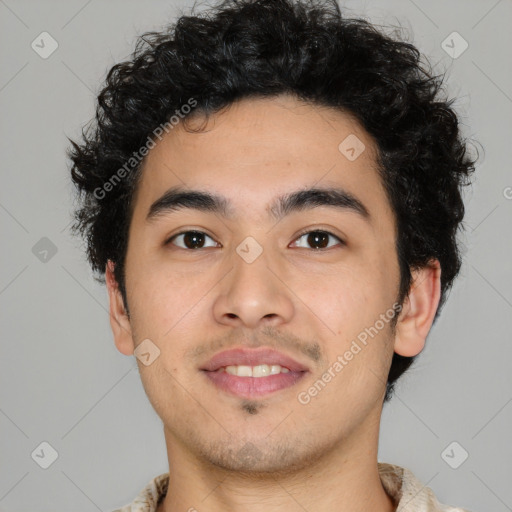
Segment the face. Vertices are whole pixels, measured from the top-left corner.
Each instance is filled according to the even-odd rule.
[[[275,471],[305,466],[342,443],[351,444],[377,428],[393,349],[392,314],[399,288],[394,216],[375,165],[376,144],[355,120],[341,112],[302,103],[288,95],[272,99],[244,100],[211,117],[203,131],[194,133],[178,125],[151,150],[145,160],[133,210],[126,261],[126,286],[130,319],[115,341],[120,351],[128,355],[146,339],[161,352],[148,367],[138,360],[142,382],[150,401],[164,423],[167,442],[185,449],[196,458],[230,470]],[[189,121],[187,127],[204,124],[204,117]],[[352,144],[339,145],[350,135]],[[189,196],[192,191],[212,197]]]

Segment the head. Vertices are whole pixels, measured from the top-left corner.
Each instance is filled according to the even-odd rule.
[[[392,396],[394,384],[421,350],[461,265],[457,236],[464,214],[462,190],[474,168],[450,100],[442,96],[443,77],[435,76],[414,45],[382,33],[365,20],[344,18],[336,2],[295,2],[284,0],[224,1],[205,15],[183,16],[165,32],[144,34],[130,60],[113,66],[99,95],[95,122],[70,149],[73,179],[80,193],[74,229],[86,238],[89,261],[100,279],[107,275],[116,346],[128,355],[146,338],[160,349],[160,357],[141,372],[146,391],[159,415],[182,442],[189,418],[203,417],[213,435],[209,447],[220,464],[228,464],[223,440],[226,431],[239,434],[239,450],[249,441],[261,457],[267,446],[261,436],[271,425],[281,399],[241,401],[214,395],[199,373],[206,360],[221,349],[237,346],[270,346],[296,356],[308,367],[311,384],[331,368],[339,356],[352,350],[353,357],[313,401],[287,403],[298,438],[320,428],[319,411],[336,403],[333,425],[341,421],[346,435]],[[224,425],[217,424],[194,399],[216,400]],[[190,410],[190,417],[164,403],[165,395]],[[356,353],[352,344],[365,330],[373,333]],[[204,451],[208,450],[198,430],[187,439]],[[294,439],[275,438],[284,458]],[[240,422],[239,414],[249,414],[253,423]],[[241,256],[247,251],[256,257],[250,262]],[[323,440],[334,444],[334,433]]]

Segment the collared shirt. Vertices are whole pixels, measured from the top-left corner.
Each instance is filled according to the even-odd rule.
[[[378,463],[378,469],[382,484],[385,490],[395,503],[396,512],[469,512],[468,510],[439,503],[431,489],[423,485],[410,470],[395,465],[384,463]],[[152,479],[131,504],[126,505],[112,512],[156,512],[158,504],[163,500],[167,493],[169,481],[169,472]]]

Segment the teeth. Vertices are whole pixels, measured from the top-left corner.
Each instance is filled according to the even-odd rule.
[[[228,366],[224,368],[220,368],[218,371],[220,372],[225,371],[230,374],[241,377],[265,377],[271,375],[275,375],[281,373],[287,373],[290,371],[288,368],[282,367],[279,365],[270,365],[264,364],[252,367],[243,365],[233,366]]]

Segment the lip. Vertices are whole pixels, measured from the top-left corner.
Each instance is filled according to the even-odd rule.
[[[214,372],[220,368],[233,365],[236,366],[240,365],[255,366],[263,364],[274,365],[279,365],[287,368],[292,372],[298,373],[310,371],[309,369],[291,357],[269,348],[252,349],[242,348],[237,348],[218,353],[214,356],[200,369],[209,372]]]
[[[254,349],[238,348],[218,353],[200,369],[212,384],[219,389],[229,394],[247,399],[259,397],[285,389],[294,385],[308,373],[309,369],[289,356],[268,348]],[[240,377],[229,374],[225,371],[217,372],[219,368],[232,365],[239,365],[256,366],[261,364],[278,365],[288,368],[290,372],[262,377]]]

